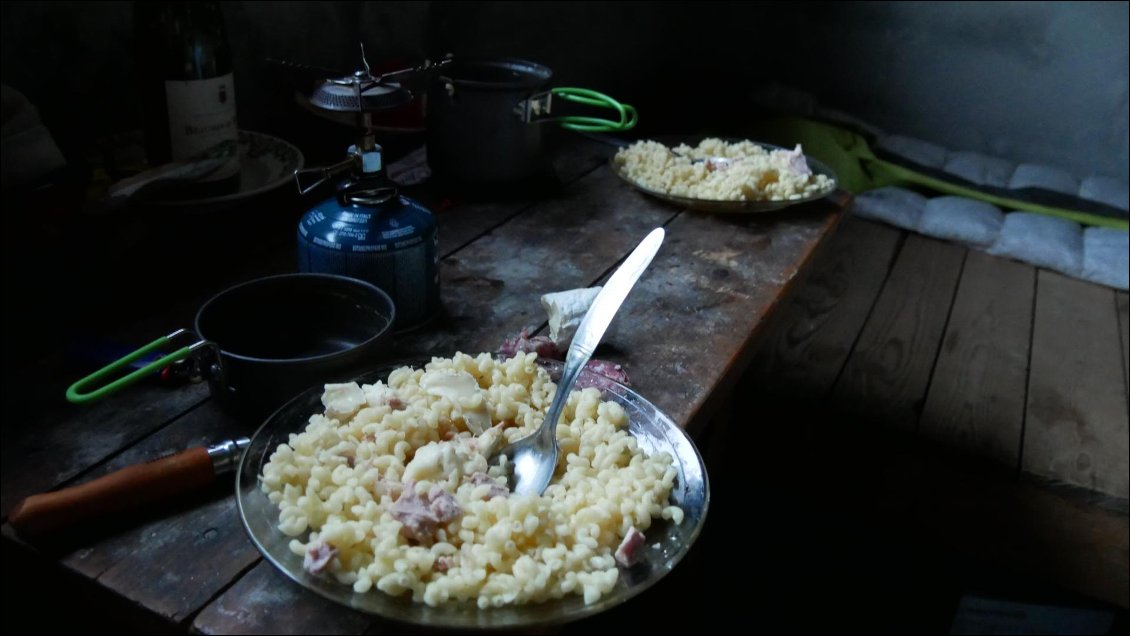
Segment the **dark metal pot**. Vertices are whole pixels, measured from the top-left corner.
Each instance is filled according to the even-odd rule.
[[[253,280],[230,288],[216,295],[202,306],[195,317],[196,341],[98,389],[86,390],[89,385],[102,380],[131,363],[167,346],[172,340],[191,333],[183,329],[163,337],[75,383],[67,392],[68,400],[79,403],[101,398],[177,361],[195,358],[210,386],[211,393],[228,412],[249,419],[260,419],[306,388],[323,383],[345,380],[384,359],[396,311],[388,294],[373,285],[356,279],[324,274],[289,274]]]
[[[525,111],[533,99],[547,92],[553,72],[547,67],[533,62],[513,59],[475,60],[457,59],[436,76],[429,87],[427,106],[427,149],[429,165],[436,176],[450,182],[481,185],[519,181],[548,172],[548,160],[543,137],[548,131],[543,124],[530,120]]]

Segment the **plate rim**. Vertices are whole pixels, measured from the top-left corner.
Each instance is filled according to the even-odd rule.
[[[839,186],[838,176],[828,165],[806,153],[804,155],[806,161],[816,174],[823,174],[832,180],[832,185],[826,191],[796,200],[735,200],[694,198],[660,192],[641,185],[629,178],[616,162],[618,151],[609,157],[608,163],[610,168],[617,177],[643,194],[692,210],[724,214],[752,214],[773,212],[790,207],[819,200],[835,193]],[[730,143],[746,141],[771,150],[790,150],[784,147],[751,139],[710,135],[698,136],[657,136],[649,138],[642,138],[623,148],[627,148],[641,141],[655,141],[669,147],[683,142],[694,145],[706,139],[715,138]]]
[[[165,207],[184,207],[197,206],[237,201],[254,197],[282,186],[286,182],[293,178],[293,173],[265,184],[254,189],[209,197],[189,199],[160,199],[146,200],[146,204]],[[292,143],[276,136],[251,130],[239,129],[240,137],[256,138],[270,141],[285,147],[295,160],[295,170],[301,170],[305,164],[304,154]]]

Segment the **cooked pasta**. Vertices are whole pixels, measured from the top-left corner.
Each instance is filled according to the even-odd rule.
[[[826,176],[812,172],[799,145],[793,150],[768,149],[749,141],[732,143],[716,138],[707,138],[694,147],[684,144],[671,148],[654,141],[639,141],[617,152],[615,159],[627,177],[643,188],[671,195],[707,200],[763,201],[798,200],[830,191],[833,181]]]
[[[279,530],[294,538],[289,546],[311,572],[327,574],[363,593],[375,589],[391,595],[410,594],[414,600],[435,606],[450,601],[473,601],[483,608],[581,595],[586,603],[596,602],[616,585],[619,560],[624,564],[654,518],[682,521],[683,511],[667,502],[677,473],[669,454],[645,455],[627,429],[628,416],[618,403],[601,400],[600,390],[591,387],[571,393],[557,432],[561,451],[555,477],[543,496],[514,496],[504,486],[505,465],[488,466],[487,459],[496,448],[530,434],[540,423],[556,387],[532,353],[503,360],[457,354],[450,359],[435,358],[423,369],[399,368],[384,383],[327,385],[323,397],[325,413],[312,416],[306,429],[275,449],[261,476],[261,487],[279,508]]]

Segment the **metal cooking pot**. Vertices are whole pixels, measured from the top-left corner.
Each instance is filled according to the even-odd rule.
[[[251,419],[262,418],[306,388],[321,383],[349,379],[363,367],[377,364],[386,350],[395,316],[395,307],[388,294],[372,284],[352,278],[322,274],[289,274],[253,280],[230,288],[214,296],[201,307],[195,317],[195,333],[182,329],[156,340],[73,384],[67,391],[67,400],[78,403],[99,399],[179,361],[192,358],[209,382],[211,394],[231,413]],[[194,335],[196,341],[102,387],[90,388],[129,364],[163,348],[186,335]]]
[[[427,104],[427,149],[429,165],[437,177],[460,184],[489,185],[523,180],[550,171],[543,124],[555,122],[566,128],[583,131],[617,131],[630,129],[636,122],[635,108],[600,93],[586,89],[549,86],[553,75],[549,68],[538,63],[515,59],[456,59],[436,75],[429,86]],[[619,121],[586,116],[551,116],[555,99],[596,107],[610,108],[619,114]]]

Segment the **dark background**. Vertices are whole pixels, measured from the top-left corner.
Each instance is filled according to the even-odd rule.
[[[791,94],[798,110],[822,107],[848,112],[889,132],[919,137],[947,147],[1064,168],[1080,177],[1096,173],[1128,178],[1128,3],[992,3],[442,2],[228,2],[222,6],[234,54],[240,126],[285,138],[302,148],[309,166],[338,159],[353,136],[349,128],[323,120],[296,105],[294,86],[264,61],[273,58],[350,70],[358,64],[357,41],[364,41],[373,64],[415,61],[444,54],[522,57],[551,66],[558,86],[583,86],[609,93],[640,109],[639,135],[737,131],[758,113],[765,94]],[[5,410],[21,397],[13,392],[45,358],[56,371],[62,361],[88,372],[90,363],[66,354],[75,341],[145,315],[146,307],[184,304],[188,309],[263,252],[263,242],[287,246],[304,206],[291,190],[253,203],[195,216],[142,210],[104,219],[77,215],[97,140],[140,127],[133,77],[131,2],[7,2],[0,5],[3,83],[21,91],[34,103],[72,166],[50,189],[3,193],[4,296],[8,312],[3,342]],[[1012,591],[1019,601],[1085,603],[1081,600],[958,560],[931,543],[906,536],[890,517],[850,507],[842,480],[857,470],[835,453],[812,463],[828,468],[786,485],[775,479],[789,462],[766,456],[753,473],[735,450],[710,467],[718,505],[693,558],[652,596],[654,605],[688,610],[671,629],[702,627],[743,631],[946,631],[963,593]],[[737,550],[751,550],[764,565],[746,589],[729,584],[738,576],[721,568]],[[379,140],[399,153],[423,142],[422,134],[388,135]],[[609,617],[608,626],[630,626],[638,604]],[[777,515],[745,536],[742,525],[768,509]],[[790,448],[804,440],[783,434],[766,448]],[[21,581],[5,567],[4,589]],[[862,498],[872,484],[856,478]],[[129,334],[141,343],[156,334]]]
[[[372,61],[414,60],[446,54],[525,57],[552,67],[559,85],[580,85],[608,92],[639,107],[643,133],[675,133],[710,126],[732,126],[748,115],[755,95],[779,84],[812,94],[821,106],[849,112],[888,131],[922,138],[955,150],[967,150],[1064,168],[1082,177],[1097,172],[1127,178],[1128,146],[1128,5],[1124,2],[725,3],[699,2],[225,2],[223,8],[234,53],[241,126],[295,139],[310,121],[264,62],[270,57],[345,69],[357,66],[357,41],[365,41]],[[78,155],[98,135],[137,127],[138,115],[133,86],[132,5],[128,2],[5,2],[2,8],[3,82],[23,91],[39,108],[64,149]]]
[[[1063,168],[1081,178],[1096,173],[1128,179],[1128,4],[1124,2],[1000,3],[954,2],[887,3],[869,2],[756,3],[686,2],[224,2],[222,7],[232,48],[240,127],[285,138],[302,149],[308,167],[336,162],[355,135],[350,127],[321,118],[298,104],[295,80],[267,62],[270,57],[349,71],[359,65],[359,42],[364,42],[374,67],[408,64],[444,55],[521,57],[548,65],[555,72],[554,85],[590,87],[637,106],[641,122],[632,135],[703,133],[741,136],[768,100],[803,113],[825,108],[847,113],[888,132],[918,137],[946,147]],[[4,290],[26,306],[3,344],[11,359],[33,358],[47,340],[118,321],[140,303],[167,303],[181,292],[219,291],[228,282],[212,271],[243,258],[267,240],[287,241],[306,203],[286,191],[195,217],[176,212],[134,210],[108,218],[79,214],[93,169],[108,136],[141,128],[135,84],[132,2],[5,2],[0,7],[3,83],[24,93],[37,108],[70,165],[48,185],[64,187],[4,191]],[[382,134],[379,139],[393,159],[425,141],[422,132]]]

